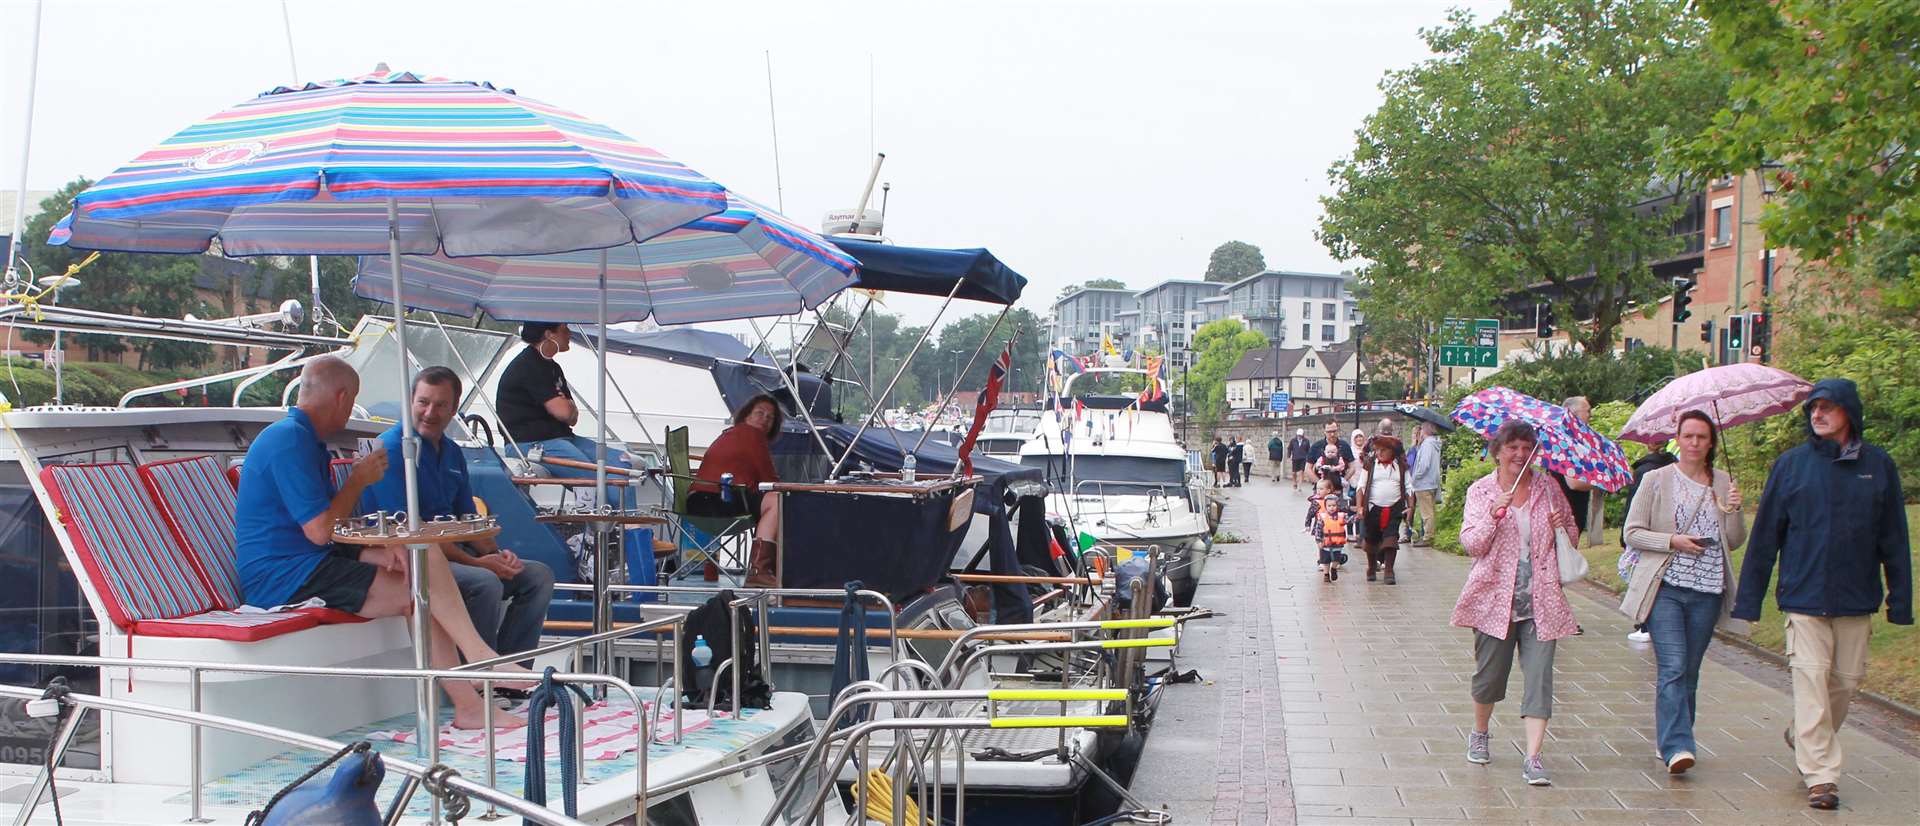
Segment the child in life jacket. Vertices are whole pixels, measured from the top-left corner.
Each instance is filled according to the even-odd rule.
[[[1337,582],[1340,566],[1349,560],[1345,551],[1352,516],[1345,508],[1337,480],[1323,477],[1318,483],[1315,494],[1309,498],[1305,528],[1314,536],[1319,549],[1317,566],[1324,582]]]

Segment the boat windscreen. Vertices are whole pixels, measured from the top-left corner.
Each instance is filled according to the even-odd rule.
[[[467,369],[484,377],[495,361],[515,340],[502,332],[461,327],[444,327],[445,334],[435,325],[412,322],[408,328],[408,348],[415,366],[447,366],[460,376],[463,386],[462,406],[481,380],[468,374]],[[358,402],[372,416],[394,420],[399,416],[399,350],[396,339],[391,333],[391,321],[368,316],[356,329],[356,347],[343,357],[362,378]]]
[[[1094,495],[1104,493],[1142,494],[1154,489],[1163,489],[1170,495],[1184,495],[1186,466],[1183,460],[1125,456],[1072,456],[1068,465],[1059,456],[1026,456],[1022,458],[1022,465],[1044,468],[1056,492],[1068,488],[1068,474],[1070,470],[1073,492]]]

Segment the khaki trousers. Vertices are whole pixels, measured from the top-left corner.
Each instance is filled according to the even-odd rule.
[[[1866,672],[1871,616],[1818,617],[1787,612],[1786,646],[1790,661],[1794,704],[1793,740],[1796,763],[1807,786],[1839,782],[1844,754],[1837,734],[1844,723],[1850,703]]]
[[[1418,515],[1419,533],[1415,536],[1423,542],[1430,542],[1434,538],[1435,528],[1435,497],[1436,491],[1431,490],[1413,491],[1415,513]]]

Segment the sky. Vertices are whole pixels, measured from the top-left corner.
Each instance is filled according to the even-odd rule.
[[[1486,20],[1506,5],[1488,0],[1154,0],[1027,2],[683,2],[286,0],[294,60],[303,81],[358,75],[384,61],[393,68],[496,83],[603,122],[814,228],[828,209],[852,208],[877,150],[886,154],[887,234],[900,244],[988,248],[1031,281],[1021,305],[1043,314],[1063,287],[1093,278],[1118,278],[1137,289],[1168,278],[1199,278],[1212,248],[1230,239],[1262,247],[1269,267],[1311,271],[1343,269],[1313,237],[1330,165],[1351,150],[1354,131],[1379,104],[1381,75],[1429,56],[1417,32],[1444,23],[1449,8],[1464,7]],[[45,0],[28,182],[31,189],[53,189],[81,173],[96,179],[195,120],[295,78],[282,3],[268,0]],[[0,0],[0,190],[18,187],[33,11],[28,0]],[[937,299],[900,298],[887,307],[924,324],[939,306]]]

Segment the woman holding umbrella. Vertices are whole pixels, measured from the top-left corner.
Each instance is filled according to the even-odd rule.
[[[1696,763],[1694,735],[1695,697],[1701,664],[1717,624],[1729,621],[1736,581],[1728,560],[1728,552],[1744,543],[1747,530],[1740,512],[1741,496],[1729,473],[1712,468],[1717,445],[1717,430],[1707,413],[1692,409],[1679,417],[1678,462],[1646,473],[1637,491],[1623,530],[1626,542],[1641,553],[1620,610],[1646,626],[1654,645],[1657,673],[1655,708],[1657,748],[1670,774],[1683,774]]]
[[[1574,616],[1561,589],[1555,535],[1556,530],[1575,531],[1572,513],[1556,484],[1530,466],[1541,439],[1533,425],[1517,417],[1500,425],[1489,441],[1497,470],[1475,482],[1468,491],[1460,542],[1474,561],[1450,622],[1473,630],[1476,667],[1470,684],[1476,719],[1467,741],[1467,760],[1481,765],[1491,762],[1489,727],[1496,703],[1503,700],[1516,652],[1525,679],[1521,713],[1526,729],[1526,757],[1521,777],[1530,785],[1544,786],[1552,784],[1539,756],[1552,712],[1554,642],[1575,632]]]

